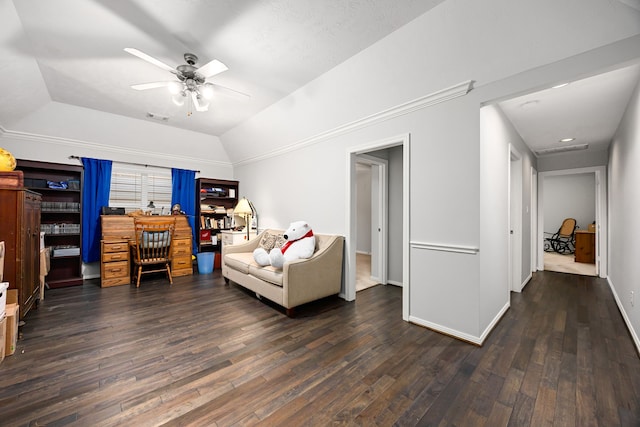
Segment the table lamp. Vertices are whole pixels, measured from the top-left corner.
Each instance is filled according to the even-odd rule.
[[[250,202],[244,196],[237,204],[234,209],[234,215],[239,215],[244,216],[245,222],[245,227],[247,231],[247,241],[249,240],[250,226],[249,217],[253,215],[253,211]]]

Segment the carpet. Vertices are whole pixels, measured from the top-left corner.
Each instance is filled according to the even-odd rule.
[[[575,262],[573,254],[564,255],[553,252],[544,252],[544,271],[551,271],[567,273],[581,275],[596,276],[596,268],[595,264],[579,263]]]

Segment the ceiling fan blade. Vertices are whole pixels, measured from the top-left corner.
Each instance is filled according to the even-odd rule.
[[[172,82],[166,81],[168,82],[153,82],[133,85],[130,87],[136,90],[144,90],[158,88],[162,87],[166,87]]]
[[[124,50],[129,53],[152,64],[157,66],[170,72],[176,73],[175,68],[171,67],[157,59],[152,57],[137,49],[133,48],[125,48]]]
[[[203,112],[208,111],[208,103],[206,104],[202,104],[200,100],[198,98],[196,93],[195,92],[191,92],[192,99],[197,112]]]
[[[219,85],[220,84],[208,83],[210,84],[217,88],[222,90],[223,91],[227,91],[232,92],[239,95],[250,98],[252,96],[250,95],[245,93],[234,89],[229,88],[225,86]]]
[[[205,78],[211,77],[215,75],[223,72],[229,69],[227,66],[218,60],[214,59],[196,70],[200,74]]]

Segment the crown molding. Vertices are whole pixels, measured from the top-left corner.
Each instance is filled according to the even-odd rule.
[[[9,130],[0,125],[0,139],[5,138],[12,138],[18,140],[41,143],[54,144],[84,151],[88,149],[91,150],[98,150],[121,154],[125,156],[135,155],[170,161],[180,160],[186,162],[208,165],[216,165],[222,167],[232,167],[232,163],[213,160],[209,160],[184,156],[159,153],[153,153],[148,151],[131,148],[116,147],[103,144],[55,136],[49,136],[26,132]]]
[[[308,138],[303,139],[271,152],[261,155],[244,159],[233,163],[234,167],[248,164],[284,154],[293,151],[357,130],[388,120],[417,111],[467,94],[473,89],[474,80],[468,80],[452,86],[429,94],[379,112],[320,133]]]

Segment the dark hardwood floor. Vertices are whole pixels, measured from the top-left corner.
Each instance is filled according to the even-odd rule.
[[[116,425],[137,426],[182,425],[205,426],[255,425],[280,426],[350,425],[449,426],[640,426],[640,360],[607,285],[603,279],[557,273],[537,273],[522,294],[512,294],[512,306],[481,348],[401,321],[401,289],[390,286],[377,286],[358,293],[355,304],[334,297],[302,307],[295,318],[287,318],[283,312],[234,285],[225,286],[218,270],[212,274],[177,278],[171,287],[163,278],[143,280],[139,289],[128,286],[101,289],[94,281],[79,287],[49,290],[39,308],[28,313],[16,354],[0,363],[0,426],[107,426]]]

